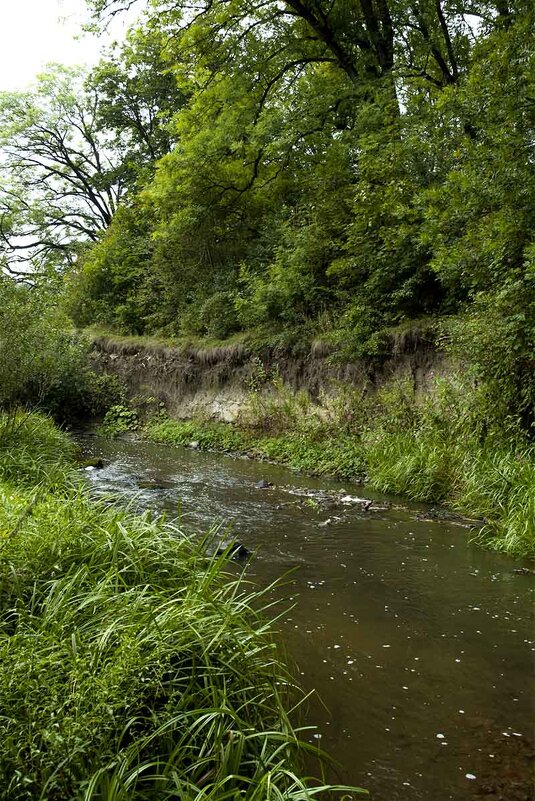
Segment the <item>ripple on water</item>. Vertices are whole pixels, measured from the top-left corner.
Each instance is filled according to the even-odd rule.
[[[296,606],[280,627],[305,689],[317,688],[322,698],[309,701],[308,721],[318,724],[316,739],[341,762],[340,779],[371,788],[374,801],[463,801],[476,798],[532,801],[532,618],[533,576],[513,573],[515,563],[499,555],[469,546],[467,532],[444,521],[416,519],[423,507],[408,508],[401,502],[334,482],[299,477],[279,467],[207,453],[146,443],[114,442],[93,438],[83,441],[88,455],[103,458],[106,467],[85,474],[95,494],[129,500],[139,509],[165,510],[172,517],[180,509],[185,526],[204,531],[215,521],[224,519],[253,555],[248,567],[249,575],[263,585],[297,566],[279,595],[298,597]],[[262,478],[275,485],[267,491],[255,486]],[[362,500],[372,500],[377,511],[363,510]],[[357,502],[337,503],[344,496],[357,497]]]

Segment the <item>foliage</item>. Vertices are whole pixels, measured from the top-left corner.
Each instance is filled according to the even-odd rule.
[[[337,796],[353,799],[359,791],[349,788],[332,788],[298,777],[303,756],[320,754],[315,748],[301,741],[286,712],[289,696],[296,692],[276,653],[269,624],[258,609],[269,603],[243,580],[224,575],[225,557],[208,558],[203,544],[173,526],[90,501],[85,490],[64,478],[53,493],[50,487],[23,488],[0,480],[0,621],[5,635],[0,644],[3,669],[0,681],[2,752],[0,758],[0,779],[3,797],[12,801],[75,799],[116,801],[182,798],[272,800]],[[4,419],[0,420],[0,438],[7,434],[13,449],[21,448],[18,460],[21,473],[9,472],[9,480],[38,478],[32,459],[41,452],[48,458],[52,441],[64,446],[66,441],[43,418],[25,418],[26,434]],[[29,433],[35,434],[33,456],[24,449]]]
[[[98,429],[103,435],[112,438],[119,436],[121,434],[137,430],[139,423],[137,411],[126,406],[122,405],[114,405],[109,408],[105,415],[103,420]]]
[[[459,318],[453,318],[444,325],[445,345],[458,360],[463,359],[469,363],[467,369],[474,381],[485,384],[486,392],[486,408],[488,417],[507,431],[516,429],[519,423],[531,437],[535,432],[535,262],[531,261],[526,264],[526,275],[509,278],[495,294],[483,291],[477,294],[470,312]]]
[[[60,420],[66,422],[101,413],[121,396],[122,388],[118,380],[108,376],[98,376],[90,369],[88,353],[89,344],[69,329],[69,321],[59,309],[56,296],[50,289],[17,285],[12,279],[0,277],[0,408],[9,408],[22,404],[44,409]]]
[[[49,275],[74,263],[83,243],[98,240],[99,233],[108,226],[125,190],[126,173],[105,135],[98,127],[96,99],[92,93],[84,91],[84,73],[78,69],[57,66],[39,76],[36,87],[23,93],[0,93],[0,144],[3,156],[1,165],[0,194],[2,252],[7,256],[7,265],[15,275],[23,276],[30,265],[34,273]]]
[[[146,172],[129,199],[129,208],[115,215],[113,233],[104,237],[81,266],[73,283],[78,300],[72,309],[77,322],[103,321],[125,332],[223,336],[260,327],[287,337],[311,338],[324,331],[346,356],[383,358],[392,346],[388,330],[424,316],[451,318],[450,345],[460,359],[471,363],[477,378],[494,385],[503,415],[521,419],[528,432],[533,421],[533,366],[529,351],[532,346],[534,180],[531,167],[534,130],[534,11],[527,1],[480,0],[468,10],[457,3],[347,0],[252,4],[237,0],[194,3],[194,8],[154,1],[131,36],[132,47],[113,61],[123,98],[127,67],[136,77],[135,97],[157,96],[170,148],[154,158],[154,174]],[[101,84],[106,112],[131,136],[131,117],[113,113],[112,84],[103,70]],[[89,3],[97,17],[121,12],[123,0],[95,0]],[[174,115],[166,98],[171,78],[183,96]],[[496,330],[498,343],[493,361],[485,343]],[[165,91],[145,68],[158,63]]]
[[[100,129],[113,135],[114,147],[133,173],[140,177],[153,171],[156,160],[170,150],[172,142],[168,125],[171,117],[186,101],[187,95],[184,89],[178,86],[165,59],[165,34],[154,26],[141,27],[128,31],[122,44],[114,43],[88,77],[88,86],[97,100],[98,124]]]
[[[99,243],[89,252],[84,254],[68,278],[63,304],[66,312],[83,328],[91,324],[105,324],[113,326],[116,330],[139,334],[144,332],[153,313],[153,306],[158,303],[157,287],[146,283],[145,266],[152,252],[150,233],[143,221],[140,208],[125,206],[119,210]]]
[[[234,306],[234,298],[231,293],[223,292],[219,292],[212,295],[204,302],[199,310],[197,332],[216,339],[225,339],[239,328],[236,312]]]

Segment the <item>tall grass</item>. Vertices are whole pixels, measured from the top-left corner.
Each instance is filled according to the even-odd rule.
[[[296,691],[278,656],[263,609],[263,597],[244,581],[224,575],[224,558],[208,558],[203,547],[176,527],[88,501],[84,489],[64,483],[60,493],[43,484],[39,493],[32,487],[13,484],[15,457],[9,468],[9,481],[0,481],[0,798],[13,801],[82,799],[86,801],[150,801],[156,799],[280,801],[325,797],[325,784],[301,778],[304,754],[316,752],[292,726],[287,710]],[[25,485],[31,476],[41,477],[44,463],[28,450],[19,459]],[[54,450],[64,439],[55,440],[47,421],[39,418],[23,423]],[[329,788],[336,795],[354,799],[357,790]],[[22,429],[12,428],[12,445]]]
[[[458,511],[483,520],[484,524],[477,537],[479,543],[515,556],[535,557],[535,448],[512,426],[504,430],[494,421],[489,424],[475,392],[470,393],[460,384],[455,385],[443,383],[436,394],[413,406],[417,413],[410,426],[393,425],[389,414],[383,414],[369,430],[364,440],[369,479],[376,488],[389,492],[400,493],[418,501],[446,503]]]
[[[0,479],[16,481],[27,486],[44,485],[48,487],[64,485],[76,449],[69,437],[55,426],[51,419],[45,416],[18,410],[20,411],[0,412]]]
[[[466,460],[463,480],[458,502],[463,509],[472,509],[477,516],[484,518],[486,522],[478,538],[482,543],[494,548],[514,555],[535,557],[535,448],[521,447],[514,449],[486,448],[481,450],[474,459]]]
[[[535,449],[513,421],[494,418],[484,387],[469,386],[462,376],[451,375],[448,380],[437,380],[431,391],[418,398],[411,381],[392,381],[373,393],[340,386],[337,395],[325,398],[322,407],[306,401],[302,393],[294,397],[287,387],[278,392],[275,383],[266,399],[254,394],[249,411],[236,426],[200,422],[166,421],[147,426],[148,436],[161,442],[182,443],[195,439],[201,446],[248,452],[311,473],[360,480],[364,474],[372,486],[385,492],[400,494],[417,501],[446,504],[469,516],[483,519],[484,525],[478,538],[480,543],[516,556],[535,557]]]

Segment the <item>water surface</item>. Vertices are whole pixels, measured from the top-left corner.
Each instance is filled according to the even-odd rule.
[[[86,472],[95,493],[130,499],[141,509],[166,510],[169,517],[180,512],[183,525],[201,531],[223,519],[252,553],[247,572],[262,587],[296,567],[281,595],[296,596],[295,605],[280,624],[282,636],[304,689],[316,689],[321,699],[310,702],[305,722],[318,727],[307,736],[327,749],[340,763],[338,779],[369,788],[373,801],[462,801],[479,798],[489,801],[534,801],[535,791],[532,763],[534,735],[534,659],[533,576],[514,573],[523,564],[469,544],[470,532],[455,524],[418,519],[425,508],[382,496],[367,489],[298,475],[277,466],[181,448],[131,441],[110,442],[97,437],[82,439],[85,453],[104,458],[105,469]],[[340,500],[346,494],[374,499],[375,511]],[[255,487],[261,478],[274,484],[269,490]]]

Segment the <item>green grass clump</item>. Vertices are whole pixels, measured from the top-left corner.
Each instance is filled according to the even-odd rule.
[[[486,523],[479,536],[479,540],[493,549],[503,551],[518,556],[528,556],[535,557],[535,447],[518,449],[482,448],[476,457],[465,461],[461,490],[459,494],[458,505],[464,510],[471,509],[477,516],[485,519]]]
[[[283,435],[260,438],[251,451],[266,458],[286,465],[292,469],[314,475],[327,475],[345,479],[355,479],[363,475],[365,468],[362,447],[359,441],[354,438],[348,436],[336,438],[323,439],[303,432],[296,432]]]
[[[211,422],[167,420],[149,424],[145,430],[148,436],[154,441],[168,444],[181,445],[188,445],[193,441],[197,442],[202,449],[213,449],[231,452],[240,452],[247,451],[251,443],[246,433],[228,424]]]
[[[35,435],[33,451],[12,422],[9,479],[0,480],[0,734],[0,796],[7,801],[65,801],[154,801],[158,799],[280,801],[314,798],[335,789],[299,777],[304,754],[316,750],[300,740],[286,713],[292,683],[280,661],[261,610],[262,596],[243,580],[224,575],[225,558],[208,558],[203,545],[170,524],[89,501],[86,491],[64,477],[62,486],[29,486],[30,476],[41,477],[45,463],[52,467],[54,448],[62,471],[68,454],[63,435],[56,435],[47,419],[27,418],[23,425]],[[18,462],[23,484],[14,483],[16,439],[22,444]],[[39,441],[43,446],[42,460],[37,459]]]
[[[457,483],[458,460],[455,450],[439,439],[420,432],[404,431],[392,433],[380,429],[370,433],[366,443],[366,457],[368,477],[373,486],[381,491],[405,495],[411,499],[423,502],[445,502]]]
[[[75,447],[67,435],[56,427],[51,419],[43,415],[19,411],[7,413],[0,412],[0,480],[16,479],[17,483],[32,486],[39,484],[49,487],[62,485],[70,468],[75,451]]]
[[[381,429],[371,433],[368,439],[366,456],[370,483],[381,491],[405,495],[417,501],[446,503],[458,511],[485,522],[477,538],[480,543],[515,556],[535,557],[535,451],[533,447],[516,448],[511,445],[479,446],[472,441],[425,428],[421,430],[391,433]]]

